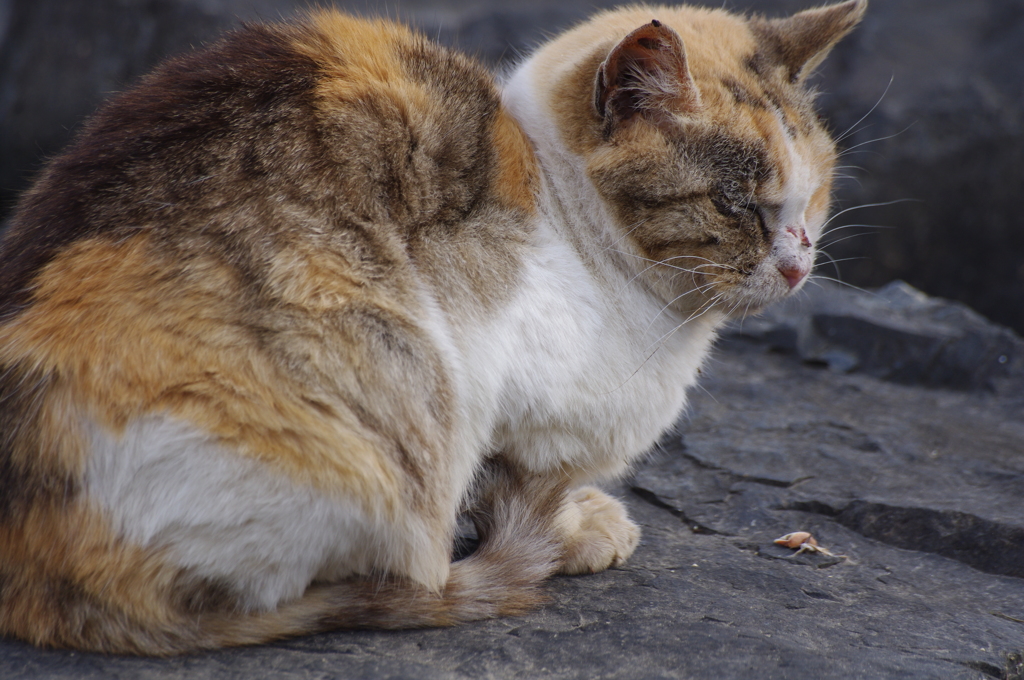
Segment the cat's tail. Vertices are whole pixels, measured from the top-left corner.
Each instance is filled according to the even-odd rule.
[[[56,579],[31,579],[26,572],[6,572],[0,559],[0,634],[14,634],[38,644],[99,652],[163,656],[231,646],[257,644],[283,638],[329,630],[366,628],[393,629],[446,626],[476,620],[523,613],[544,601],[539,585],[562,565],[564,548],[554,522],[566,498],[566,484],[526,474],[503,464],[490,463],[473,514],[482,542],[472,555],[451,565],[449,578],[439,593],[405,579],[392,576],[354,578],[335,584],[311,586],[301,598],[265,612],[239,612],[228,590],[211,583],[204,588],[189,588],[187,598],[173,588],[174,576],[157,570],[141,575],[143,587],[150,586],[165,594],[135,597],[135,607],[115,605],[112,597],[97,595],[67,582],[54,585]],[[5,544],[0,530],[0,547]]]
[[[524,613],[545,601],[539,585],[559,568],[563,548],[552,524],[565,495],[565,486],[512,474],[508,470],[492,468],[488,485],[475,518],[482,542],[471,556],[451,565],[450,576],[441,593],[433,593],[416,584],[393,578],[355,580],[310,588],[300,600],[280,606],[276,611],[255,614],[204,616],[197,621],[203,632],[199,637],[213,647],[244,645],[326,630],[363,628],[392,629],[446,626],[477,620]]]
[[[388,578],[352,580],[337,584],[310,587],[302,598],[270,612],[245,614],[228,612],[204,613],[192,619],[195,628],[184,635],[148,637],[139,649],[118,651],[164,655],[201,649],[254,644],[282,638],[330,630],[367,628],[394,629],[447,626],[475,620],[522,614],[545,601],[539,585],[560,567],[563,547],[552,524],[565,497],[565,485],[514,474],[492,467],[479,510],[474,518],[482,541],[473,555],[452,564],[448,581],[441,593],[432,593],[423,587],[401,579]]]

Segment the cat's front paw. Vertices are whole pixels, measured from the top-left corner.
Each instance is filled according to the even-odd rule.
[[[594,487],[581,487],[569,492],[558,519],[557,526],[564,544],[564,559],[559,572],[565,574],[593,573],[622,564],[634,551],[640,538],[640,529],[629,517],[622,503]]]

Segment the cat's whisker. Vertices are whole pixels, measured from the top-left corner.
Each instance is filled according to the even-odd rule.
[[[685,297],[694,293],[703,294],[704,291],[714,286],[714,282],[709,282],[679,295],[666,304],[658,311],[644,330],[639,337],[644,337],[663,314],[677,302]],[[684,324],[692,319],[688,318],[683,321]],[[699,309],[709,302],[704,302]],[[712,302],[719,297],[712,298]]]
[[[837,232],[853,228],[864,229],[865,231],[859,232],[855,235],[865,235],[874,233],[876,230],[891,229],[896,228],[889,225],[863,224],[849,224],[830,228],[824,231],[819,238],[818,243],[818,248],[826,247],[839,241],[835,240],[827,240]]]
[[[835,178],[837,181],[850,182],[856,184],[858,188],[863,189],[864,185],[862,180],[860,177],[849,175],[840,175]]]
[[[825,250],[822,249],[817,252],[816,260],[818,256],[823,256],[827,258],[828,262],[835,270],[837,276],[841,276],[841,273],[839,269],[838,264],[833,256]]]
[[[909,202],[920,202],[919,199],[904,198],[889,201],[872,203],[862,204],[844,209],[834,214],[825,221],[821,228],[825,230],[830,223],[838,217],[846,213],[856,210],[875,207],[884,207]]]
[[[640,275],[660,265],[665,266],[683,273],[689,273],[694,274],[703,273],[696,270],[697,267],[714,266],[734,270],[736,269],[728,265],[722,265],[709,261],[707,263],[699,265],[692,269],[681,267],[677,265],[669,264],[667,260],[674,259],[697,258],[697,256],[675,256],[666,260],[656,260],[624,251],[614,249],[611,251],[646,262],[651,264],[632,278],[630,282],[634,280]],[[698,258],[702,260],[707,258]]]
[[[611,394],[625,386],[632,378],[636,376],[663,346],[668,337],[672,335],[692,320],[702,315],[722,296],[719,294],[703,304],[692,314],[641,351],[641,355],[651,351],[635,370],[620,384],[605,394]],[[677,297],[662,309],[641,336],[645,335],[661,313],[676,301],[693,291],[689,291]]]
[[[826,276],[819,274],[812,274],[808,282],[816,282],[822,280],[831,281],[866,294],[877,297],[877,293],[849,283],[836,278]]]
[[[713,303],[721,294],[714,296],[711,300],[707,300],[702,303],[688,317],[684,319],[668,333],[660,337],[650,344],[647,349],[657,344],[668,335],[675,331],[679,327],[686,324],[692,319],[694,315],[708,305]],[[644,337],[656,321],[660,318],[662,314],[674,304],[688,295],[694,292],[699,292],[694,289],[685,293],[678,295],[661,308],[652,319],[640,337]]]
[[[622,251],[614,250],[617,245],[639,228],[648,222],[650,218],[646,218],[639,221],[630,227],[618,238],[603,249],[604,251],[613,250],[622,253]]]
[[[708,267],[736,271],[736,268],[731,266],[708,261],[704,263],[696,265],[692,268],[682,267],[678,265],[670,264],[670,260],[681,259],[689,259],[691,258],[698,259],[694,256],[674,256],[664,260],[656,261],[656,264],[660,264],[680,272],[691,273],[695,274],[704,272],[698,271],[702,268]]]
[[[641,260],[650,263],[649,265],[636,273],[626,282],[619,289],[616,293],[616,297],[620,296],[622,292],[628,288],[635,280],[650,270],[656,267],[661,263],[655,260],[615,249],[611,250],[614,252]]]
[[[700,259],[705,261],[705,264],[696,265],[695,268],[704,267],[712,267],[724,269],[731,271],[739,271],[736,267],[722,263],[719,263],[704,257],[691,255],[676,255],[662,260],[661,263],[667,265],[671,260],[682,259]]]
[[[830,247],[842,242],[860,237],[869,236],[875,233],[872,231],[863,231],[847,235],[841,238],[835,239],[822,243],[818,249]]]
[[[865,120],[876,110],[883,100],[894,82],[895,74],[893,74],[882,93],[874,105],[859,119],[844,132],[835,138],[835,142],[838,144],[857,131],[857,127]]]
[[[661,346],[665,340],[685,325],[701,317],[713,308],[716,302],[722,298],[722,294],[720,293],[703,303],[687,317],[669,331],[661,336],[648,346],[644,351],[645,352],[656,345]],[[676,298],[660,310],[651,324],[669,307],[689,293],[684,293]]]
[[[899,131],[890,135],[876,138],[862,142],[850,147],[843,149],[838,155],[839,158],[845,157],[859,148],[870,144],[891,139],[901,135],[915,125],[915,123],[911,123],[910,125]]]
[[[610,395],[621,389],[633,379],[653,357],[660,349],[660,345],[648,356],[643,360],[637,368],[618,385],[607,392],[601,394],[605,396]]]
[[[868,259],[862,256],[853,256],[844,258],[836,259],[829,256],[829,263],[834,266],[839,264],[839,263],[851,261],[859,261]]]

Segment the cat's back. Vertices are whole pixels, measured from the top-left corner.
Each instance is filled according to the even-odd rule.
[[[166,63],[137,86],[113,99],[87,124],[67,152],[50,164],[20,205],[0,252],[6,264],[0,275],[0,313],[24,303],[25,289],[53,255],[74,241],[99,238],[124,240],[143,228],[175,243],[184,242],[183,231],[203,232],[200,241],[217,234],[245,235],[249,242],[278,237],[300,218],[321,220],[330,225],[358,223],[393,225],[410,231],[420,226],[456,223],[486,193],[499,161],[495,146],[516,147],[510,157],[523,154],[525,142],[502,110],[492,77],[482,66],[397,24],[381,20],[363,20],[327,11],[313,14],[297,25],[249,25],[206,48]],[[521,192],[506,198],[527,208],[530,199]]]

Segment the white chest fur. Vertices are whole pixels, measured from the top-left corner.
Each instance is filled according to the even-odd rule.
[[[467,341],[466,373],[492,389],[491,395],[473,397],[493,405],[492,446],[538,471],[563,467],[582,480],[613,477],[652,445],[659,434],[673,423],[684,406],[686,389],[692,384],[712,342],[716,320],[706,317],[683,323],[623,276],[618,281],[598,280],[569,245],[560,242],[550,229],[542,225],[541,242],[525,269],[522,289],[499,317],[478,332],[485,336]]]

